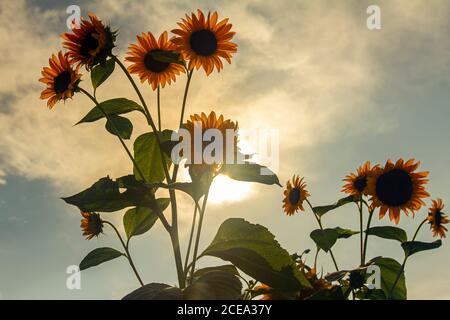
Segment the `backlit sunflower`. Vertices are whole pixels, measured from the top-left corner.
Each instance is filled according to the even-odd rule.
[[[89,20],[81,18],[81,20],[79,28],[74,28],[71,33],[64,33],[61,37],[65,40],[62,45],[67,49],[72,62],[77,64],[86,66],[87,69],[92,69],[95,65],[106,62],[107,57],[111,56],[114,46],[114,42],[116,38],[116,32],[112,32],[109,26],[105,26],[94,14],[89,13]]]
[[[286,190],[284,191],[283,208],[286,214],[290,216],[297,212],[299,210],[304,211],[303,203],[310,195],[306,188],[306,184],[303,179],[298,176],[294,175],[292,180],[288,181],[287,184]]]
[[[47,106],[51,109],[60,100],[65,100],[72,97],[80,80],[81,74],[78,73],[78,68],[74,69],[68,60],[67,55],[63,55],[61,51],[57,55],[53,55],[49,60],[49,67],[44,67],[41,73],[43,77],[38,80],[48,86],[41,93],[40,99],[48,99]]]
[[[449,220],[446,214],[442,211],[444,207],[443,201],[441,199],[437,199],[432,201],[432,206],[429,210],[428,216],[427,218],[429,222],[431,229],[433,233],[433,237],[436,237],[438,235],[442,238],[446,237],[445,233],[449,230],[443,225],[449,223]]]
[[[131,44],[129,47],[129,51],[126,60],[133,63],[128,68],[129,73],[134,73],[138,75],[142,83],[147,80],[155,91],[159,84],[164,87],[166,83],[170,84],[176,80],[176,76],[185,71],[183,66],[177,63],[164,62],[156,59],[153,54],[155,53],[168,52],[174,52],[177,46],[168,40],[167,32],[163,32],[157,41],[151,32],[146,33],[142,33],[142,36],[136,36],[138,44]]]
[[[342,192],[349,194],[355,197],[355,198],[359,198],[363,195],[367,195],[368,178],[372,175],[373,171],[378,167],[378,165],[372,168],[369,160],[364,165],[358,168],[356,174],[352,173],[346,176],[344,181],[348,182],[343,186]]]
[[[81,221],[81,225],[80,226],[83,232],[83,236],[86,236],[86,239],[89,240],[93,238],[94,236],[98,236],[103,230],[103,222],[99,214],[95,213],[87,212],[80,212],[83,217]]]
[[[368,192],[371,197],[371,209],[380,208],[379,215],[381,220],[389,210],[389,217],[392,222],[393,219],[397,225],[400,218],[400,212],[404,211],[407,216],[410,211],[414,215],[415,212],[425,205],[422,199],[429,196],[425,189],[425,184],[429,181],[425,178],[428,176],[428,172],[415,172],[420,164],[413,159],[409,159],[406,163],[403,159],[399,159],[395,164],[389,159],[383,168],[377,168],[373,173],[372,177],[369,177]]]
[[[204,165],[213,167],[217,171],[221,165],[229,160],[234,161],[238,150],[237,144],[238,142],[238,124],[229,119],[225,120],[222,114],[218,118],[213,110],[208,116],[204,113],[191,115],[189,120],[184,124],[184,128],[188,130],[190,135],[191,149],[191,155],[188,164]],[[198,134],[202,134],[200,138],[204,137],[205,133],[211,129],[218,130],[221,134],[221,139],[222,151],[220,155],[216,153],[221,151],[216,149],[213,155],[215,159],[204,159],[204,151],[206,147],[212,143],[206,139],[199,139]],[[201,148],[196,147],[196,140],[202,141]],[[229,150],[230,142],[232,145],[232,150]],[[217,141],[213,139],[215,144]],[[215,131],[209,131],[212,133]]]
[[[178,23],[180,29],[171,30],[176,36],[172,41],[178,46],[178,50],[182,53],[185,59],[189,61],[189,69],[193,70],[194,68],[198,69],[202,66],[208,76],[216,67],[219,72],[223,67],[222,58],[231,63],[232,54],[237,51],[237,45],[230,41],[236,33],[231,31],[232,24],[228,24],[228,18],[218,22],[218,15],[216,11],[211,15],[209,12],[206,18],[202,11],[199,9],[197,15],[191,12],[191,16],[186,15],[186,19],[182,19],[182,23]]]

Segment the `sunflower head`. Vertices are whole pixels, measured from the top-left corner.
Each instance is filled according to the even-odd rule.
[[[427,219],[430,225],[430,227],[433,233],[433,237],[436,237],[438,235],[442,238],[446,238],[446,232],[448,231],[444,224],[448,224],[449,222],[448,216],[443,212],[444,206],[444,202],[440,199],[432,200],[432,206],[429,210],[428,214]]]
[[[147,33],[142,33],[142,36],[137,36],[137,44],[131,44],[129,47],[129,51],[126,60],[132,63],[128,68],[128,72],[137,74],[142,82],[148,81],[154,91],[160,84],[163,88],[167,84],[171,84],[172,81],[175,82],[176,78],[180,73],[185,72],[183,65],[179,63],[173,63],[165,61],[162,59],[157,59],[157,55],[163,53],[175,53],[177,48],[175,44],[168,40],[168,36],[167,32],[163,32],[157,41],[151,32]]]
[[[287,182],[287,186],[284,192],[283,207],[286,214],[290,216],[297,212],[299,210],[304,211],[303,203],[310,195],[306,188],[306,184],[303,179],[298,176],[294,175],[292,179]]]
[[[208,76],[215,68],[219,71],[224,67],[221,59],[225,59],[229,63],[231,63],[232,54],[237,51],[237,45],[231,41],[235,34],[231,29],[232,25],[228,23],[228,18],[218,22],[218,16],[217,12],[211,13],[209,12],[207,16],[200,10],[196,14],[191,12],[191,16],[186,15],[186,19],[182,19],[182,22],[178,23],[180,28],[171,31],[177,36],[171,40],[177,45],[178,49],[189,62],[189,70],[201,68],[202,66]]]
[[[381,220],[389,210],[389,217],[392,222],[393,219],[397,225],[400,218],[400,212],[403,211],[407,216],[410,211],[413,214],[425,205],[422,199],[430,196],[425,189],[425,185],[429,181],[425,178],[428,176],[428,172],[415,172],[420,164],[413,159],[406,161],[399,159],[395,164],[389,159],[383,168],[377,168],[369,179],[368,188],[368,192],[371,197],[371,210],[380,208],[379,214]]]
[[[191,151],[189,163],[197,165],[210,167],[217,171],[220,169],[221,165],[230,160],[229,156],[232,155],[234,160],[238,150],[237,144],[238,142],[238,123],[226,118],[221,114],[218,118],[213,110],[208,116],[204,113],[191,115],[189,120],[183,126],[189,133],[190,137]],[[220,136],[220,145],[222,146],[222,150],[214,150],[213,159],[204,159],[204,152],[211,143],[204,138],[209,133],[214,136],[214,143],[218,143],[216,134]],[[201,144],[196,143],[201,133]],[[220,155],[216,153],[222,151]],[[232,149],[230,151],[230,143]]]
[[[86,239],[89,240],[93,238],[94,236],[98,236],[103,230],[103,222],[99,214],[95,213],[87,212],[80,212],[83,217],[81,221],[81,225],[80,226],[83,232],[83,236],[86,236]]]
[[[95,65],[105,63],[107,58],[112,55],[112,50],[115,46],[114,44],[117,32],[111,31],[110,27],[105,25],[93,14],[89,12],[89,20],[82,18],[79,28],[74,28],[71,33],[65,33],[61,36],[63,39],[63,45],[68,51],[69,56],[72,62],[79,65],[83,65],[88,69],[92,69]]]
[[[343,187],[341,191],[345,193],[349,194],[356,198],[360,198],[363,195],[367,195],[368,187],[367,189],[369,177],[371,177],[373,173],[378,167],[378,165],[372,168],[369,160],[365,164],[358,168],[356,173],[352,173],[346,176],[344,180],[347,183]]]
[[[44,67],[41,73],[43,77],[38,80],[46,85],[46,88],[41,93],[40,99],[48,99],[47,106],[51,109],[60,100],[65,100],[72,97],[80,80],[81,74],[78,73],[78,68],[74,69],[69,61],[67,54],[63,55],[61,51],[57,55],[53,55],[49,60],[49,67]]]

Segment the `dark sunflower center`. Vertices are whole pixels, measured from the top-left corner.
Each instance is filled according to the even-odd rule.
[[[381,175],[378,179],[376,185],[376,192],[377,196],[382,203],[390,206],[394,207],[402,205],[406,203],[410,200],[413,193],[413,181],[408,173],[400,169],[395,169]]]
[[[192,50],[197,54],[203,56],[209,56],[215,53],[217,49],[218,45],[216,36],[212,31],[204,29],[204,30],[195,31],[190,38],[190,45]]]
[[[162,72],[168,68],[170,64],[171,63],[159,61],[153,58],[152,53],[158,52],[162,52],[162,50],[157,49],[149,52],[145,55],[144,62],[146,68],[150,71],[157,73]]]
[[[91,57],[90,51],[98,49],[99,44],[98,40],[93,37],[93,33],[91,32],[84,37],[80,44],[80,54],[85,57]]]
[[[290,191],[289,196],[289,200],[290,204],[295,205],[299,202],[301,193],[299,189],[298,188],[294,188]]]
[[[442,218],[442,214],[439,210],[437,211],[436,211],[434,220],[434,224],[439,228],[441,224]]]
[[[367,177],[365,176],[361,177],[358,177],[354,182],[354,186],[358,192],[363,192],[367,185]]]
[[[54,91],[57,93],[62,93],[66,91],[68,89],[71,82],[71,75],[69,71],[63,71],[63,72],[58,75],[58,76],[54,78]]]

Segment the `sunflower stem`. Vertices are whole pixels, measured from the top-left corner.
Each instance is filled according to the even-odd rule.
[[[364,244],[363,225],[363,212],[362,207],[363,209],[362,194],[361,197],[360,202],[358,206],[359,211],[360,229],[360,265],[362,266],[364,263]]]
[[[189,258],[192,244],[194,232],[195,230],[195,225],[197,216],[198,208],[199,208],[198,203],[199,202],[195,201],[195,205],[192,222],[189,239],[188,245],[185,258],[184,269],[186,271],[188,266]]]
[[[129,240],[128,238],[126,245],[125,243],[123,240],[123,239],[116,227],[111,222],[104,220],[102,220],[102,222],[111,226],[117,235],[124,249],[126,254],[125,255],[128,261],[138,280],[142,287],[144,284],[135,266],[130,254],[128,244],[129,244]]]
[[[158,129],[160,133],[161,131],[161,118],[160,101],[160,85],[158,85],[157,90],[157,105],[158,121]]]
[[[370,227],[374,211],[375,210],[369,210],[369,215],[367,223],[365,236],[363,252],[363,256],[362,265],[366,264],[365,263],[366,256],[367,252],[367,248],[368,238],[369,234],[368,231]]]
[[[405,268],[406,263],[408,259],[408,257],[409,256],[405,255],[403,262],[399,271],[397,274],[396,279],[390,291],[389,292],[388,299],[390,299],[392,298],[392,294],[399,280],[401,275]],[[415,241],[416,238],[419,232],[422,227],[427,221],[427,219],[424,219],[419,225],[415,232],[413,237],[411,241]]]

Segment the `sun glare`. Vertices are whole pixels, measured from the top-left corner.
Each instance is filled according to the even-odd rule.
[[[218,175],[214,180],[211,186],[210,193],[209,192],[208,202],[214,204],[221,204],[225,202],[233,202],[241,200],[247,197],[251,192],[252,188],[252,184],[233,180],[227,176],[223,175]]]

